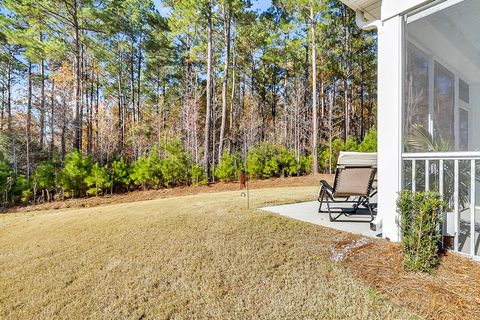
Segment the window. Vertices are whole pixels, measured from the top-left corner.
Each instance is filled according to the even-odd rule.
[[[429,59],[425,54],[411,43],[407,43],[407,68],[405,88],[406,95],[405,120],[405,132],[407,136],[412,135],[415,128],[420,127],[428,130],[429,104]]]
[[[469,85],[461,79],[459,79],[459,99],[465,103],[469,104],[470,98],[469,89]]]
[[[434,93],[433,110],[434,108],[433,117],[433,133],[435,138],[438,138],[446,142],[453,148],[455,143],[454,136],[454,114],[455,88],[455,78],[453,73],[452,73],[439,63],[435,61],[434,74]]]
[[[404,151],[412,152],[480,151],[480,126],[476,126],[480,119],[480,36],[478,30],[480,30],[480,0],[455,1],[451,0],[436,6],[430,6],[406,16],[405,38],[404,110],[403,117]],[[415,138],[423,139],[422,143],[415,143]],[[418,127],[424,131],[419,133]]]

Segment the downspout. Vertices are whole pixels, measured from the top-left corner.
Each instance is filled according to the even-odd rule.
[[[378,29],[382,25],[382,21],[380,20],[376,20],[370,21],[366,20],[363,12],[357,10],[356,13],[356,23],[360,29],[365,30],[369,30]]]
[[[369,21],[366,20],[363,12],[357,10],[356,13],[356,25],[363,30],[370,30],[377,29],[377,30],[382,26],[382,22],[381,20],[377,20]],[[373,231],[378,232],[382,232],[383,226],[382,222],[383,220],[380,214],[379,215],[377,211],[377,215],[376,217],[370,224],[370,229]]]

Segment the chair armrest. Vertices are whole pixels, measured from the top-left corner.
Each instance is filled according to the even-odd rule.
[[[321,187],[325,188],[330,191],[333,191],[333,187],[325,180],[321,180]]]
[[[318,201],[322,200],[321,199],[322,190],[325,189],[327,193],[328,192],[330,196],[333,194],[333,189],[331,185],[325,180],[321,180],[320,184],[320,188],[318,196]]]

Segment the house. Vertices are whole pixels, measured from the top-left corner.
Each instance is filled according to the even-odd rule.
[[[480,105],[480,0],[449,0],[443,1],[419,0],[341,0],[357,12],[357,24],[364,29],[378,29],[378,210],[383,229],[383,237],[396,241],[400,238],[397,224],[396,201],[400,189],[409,188],[415,191],[424,190],[436,190],[443,194],[449,205],[445,218],[444,233],[454,236],[453,250],[474,258],[480,258],[480,227],[480,189]]]

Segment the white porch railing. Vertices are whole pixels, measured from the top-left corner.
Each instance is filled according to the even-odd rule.
[[[477,222],[480,226],[480,204],[480,182],[477,187],[477,177],[480,178],[480,152],[431,152],[427,153],[402,153],[404,187],[413,191],[428,190],[438,191],[449,203],[450,210],[445,215],[444,233],[452,233],[447,231],[452,229],[453,224],[454,250],[460,253],[465,254],[476,259],[480,259],[480,228],[476,228]]]

